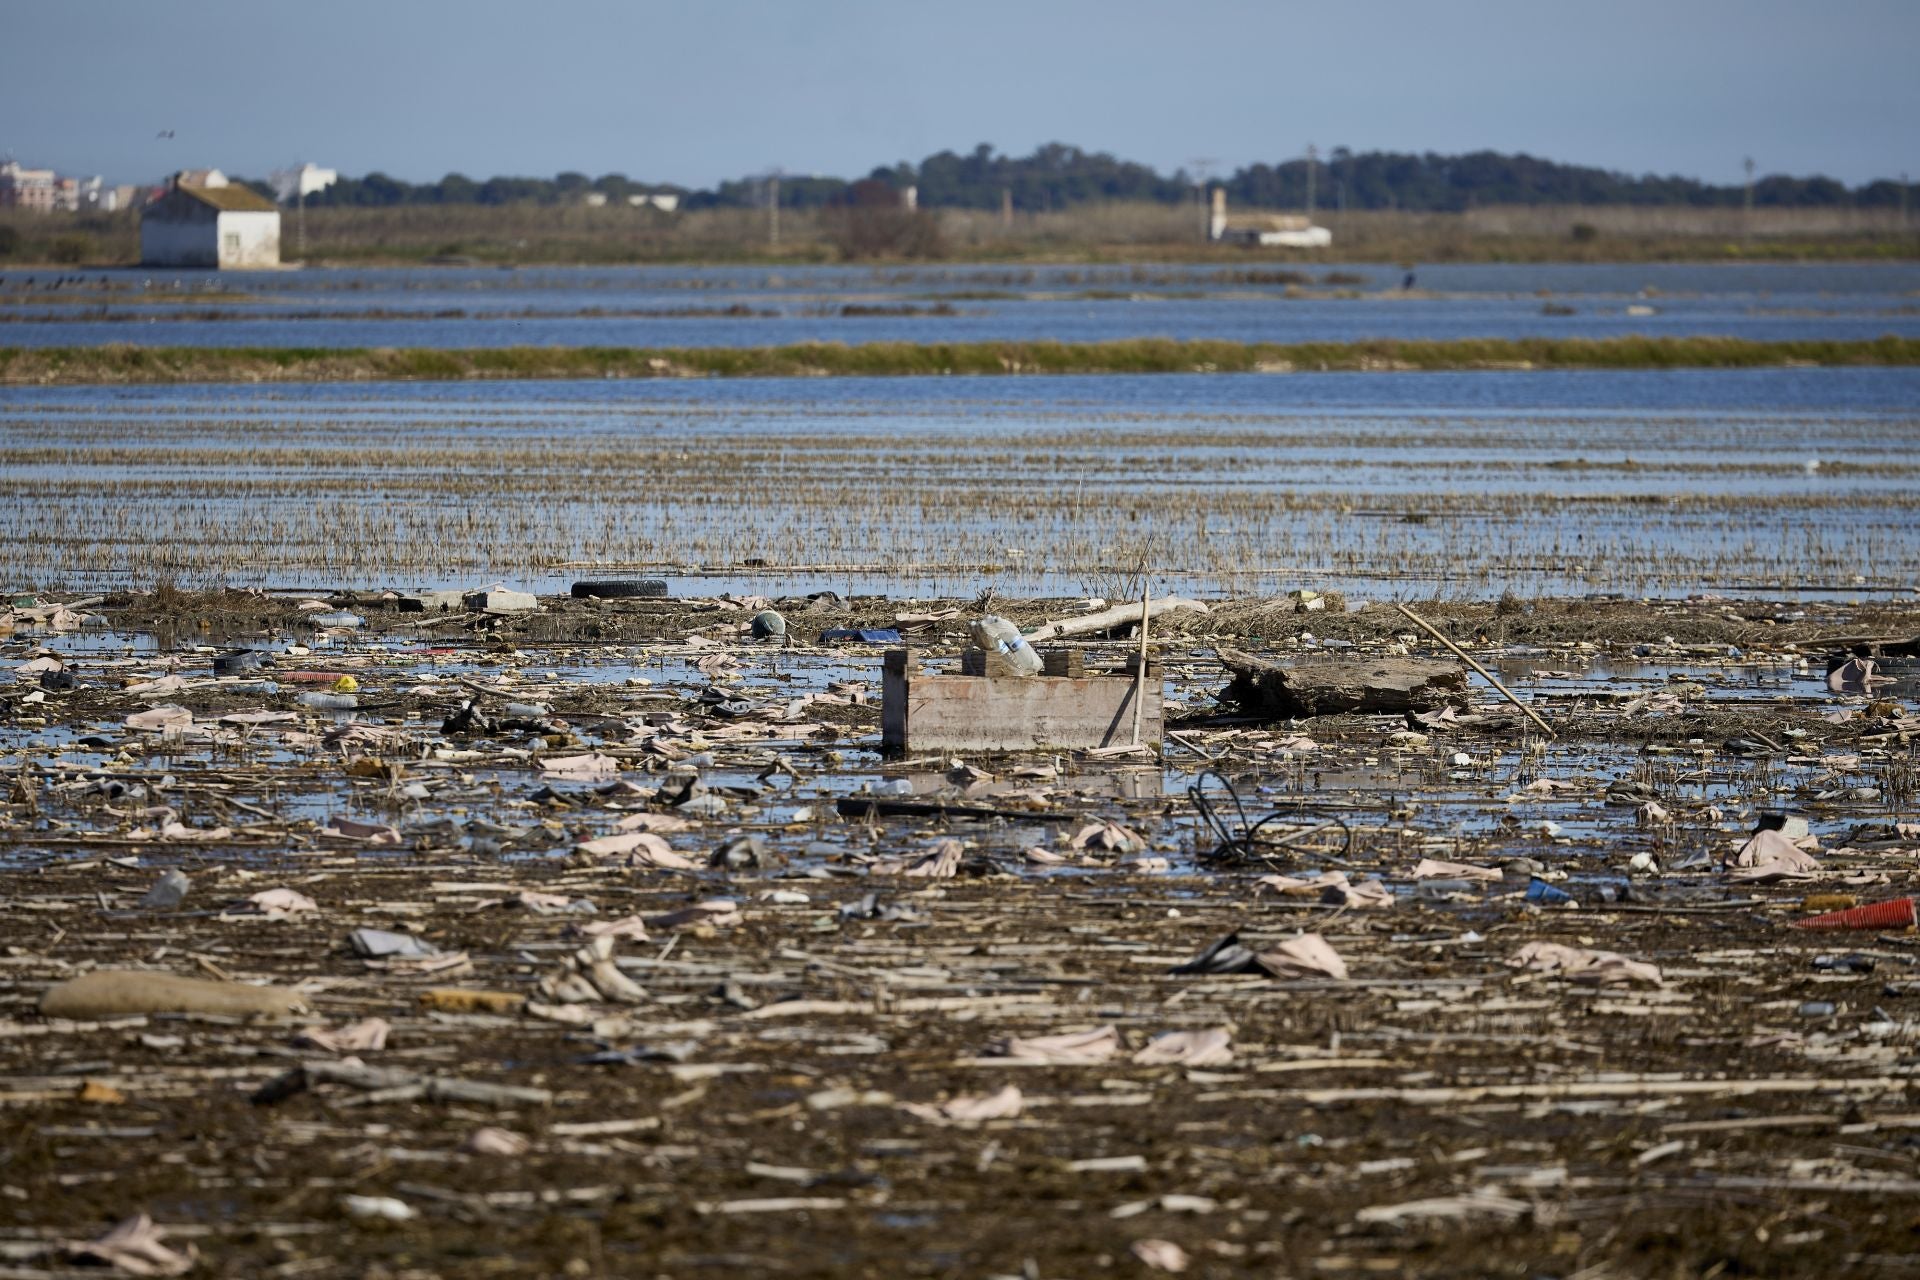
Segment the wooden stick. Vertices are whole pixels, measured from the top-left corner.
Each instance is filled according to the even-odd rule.
[[[1140,746],[1148,661],[1148,636],[1150,619],[1149,598],[1149,588],[1143,584],[1141,604],[1139,657],[1133,699],[1133,711],[1131,745]]]
[[[1404,616],[1432,636],[1484,678],[1503,696],[1537,724],[1550,739],[1558,737],[1551,726],[1526,703],[1521,700],[1489,671],[1450,639],[1404,605],[1396,603],[1395,607]]]

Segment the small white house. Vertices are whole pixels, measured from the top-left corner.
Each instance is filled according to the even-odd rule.
[[[1313,223],[1308,216],[1276,214],[1228,215],[1224,188],[1213,189],[1209,233],[1212,241],[1247,244],[1262,247],[1320,248],[1329,246],[1332,241],[1331,230]]]
[[[141,248],[143,265],[229,269],[268,268],[280,266],[280,214],[274,204],[244,186],[197,187],[177,180],[166,193],[143,210],[141,218]]]

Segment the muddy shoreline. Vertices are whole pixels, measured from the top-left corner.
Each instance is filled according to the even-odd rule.
[[[0,842],[8,933],[0,993],[0,1276],[84,1275],[68,1245],[145,1211],[207,1276],[1143,1275],[1175,1245],[1192,1275],[1874,1275],[1913,1252],[1920,948],[1910,927],[1827,933],[1791,927],[1831,899],[1898,900],[1920,871],[1912,684],[1831,692],[1825,659],[1920,636],[1920,602],[1482,600],[1414,606],[1552,722],[1550,741],[1476,676],[1458,722],[1360,714],[1261,724],[1219,704],[1221,644],[1283,662],[1444,654],[1389,608],[1226,602],[1153,628],[1174,731],[1158,754],[882,759],[877,751],[879,647],[818,641],[825,628],[892,627],[943,670],[982,606],[1029,626],[1080,609],[1076,600],[541,600],[539,613],[404,613],[377,592],[323,599],[171,592],[114,594],[0,637]],[[94,969],[143,969],[296,988],[313,1012],[266,1022],[166,1013],[62,1023],[37,1011],[47,987]],[[1227,858],[1187,792],[1211,769],[1295,840]],[[1172,973],[1231,933],[1256,954],[1316,933],[1347,973]],[[1771,880],[1730,865],[1767,813],[1805,818],[1812,870]],[[554,1000],[593,929],[619,922],[611,961],[642,995]],[[1534,942],[1614,952],[1658,975],[1592,980],[1514,964]],[[1002,818],[839,817],[844,796],[901,797],[1000,810]],[[1221,1030],[1231,1056],[1165,1063],[1154,1036]],[[419,939],[426,958],[368,958],[350,940],[364,929]],[[1041,1063],[1018,1041],[1113,1028],[1112,1038]],[[1071,641],[1090,669],[1121,664],[1134,641],[1125,631]],[[272,653],[271,665],[216,678],[213,659],[241,647]],[[327,1037],[375,1017],[387,1025],[377,1050]],[[498,992],[503,1008],[474,1013],[428,991]],[[752,642],[750,618],[777,609],[790,641]],[[176,905],[142,905],[169,870],[192,885]],[[1315,878],[1335,871],[1377,891],[1332,895]],[[518,1155],[489,1154],[488,1127],[525,1140]],[[280,911],[253,900],[278,889],[309,901]],[[353,1060],[384,1074],[379,1089],[353,1085]]]

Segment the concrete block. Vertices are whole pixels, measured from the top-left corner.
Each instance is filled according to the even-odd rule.
[[[933,751],[997,751],[1078,750],[1127,745],[1132,739],[1136,681],[1126,674],[1067,677],[932,676],[919,674],[908,649],[887,652],[883,670],[882,728],[883,750],[894,755]],[[1162,680],[1148,678],[1141,703],[1141,741],[1150,745],[1161,741],[1164,720]]]
[[[467,593],[460,590],[432,590],[410,593],[399,597],[396,603],[397,611],[404,613],[438,613],[449,612],[464,608],[464,604]]]
[[[470,593],[464,597],[464,604],[469,609],[500,613],[538,610],[539,606],[538,598],[530,593],[496,589]]]

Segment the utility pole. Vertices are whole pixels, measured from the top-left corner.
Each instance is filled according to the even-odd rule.
[[[307,251],[306,227],[304,214],[306,193],[304,189],[304,181],[300,178],[296,178],[296,190],[297,212],[296,219],[297,241],[297,255],[304,265]]]
[[[1204,156],[1190,158],[1187,163],[1193,172],[1200,217],[1201,239],[1203,243],[1211,241],[1211,212],[1208,187],[1211,169],[1219,162],[1217,158]]]
[[[1900,211],[1900,225],[1903,230],[1908,226],[1909,175],[1903,171],[1901,178],[1899,207]]]
[[[1307,222],[1311,225],[1315,209],[1315,176],[1317,152],[1315,145],[1309,143],[1306,148],[1307,171],[1306,176],[1306,199],[1305,203]]]
[[[1752,224],[1754,205],[1754,181],[1755,163],[1752,157],[1748,155],[1743,161],[1745,176],[1744,210],[1743,215],[1743,235],[1750,236],[1752,232]]]
[[[779,246],[780,173],[777,169],[769,176],[769,243],[771,249],[777,250]]]
[[[1353,163],[1351,152],[1345,155],[1346,162],[1343,168],[1336,171],[1337,193],[1337,222],[1343,232]],[[1340,148],[1336,148],[1334,153],[1336,165],[1340,156]]]

